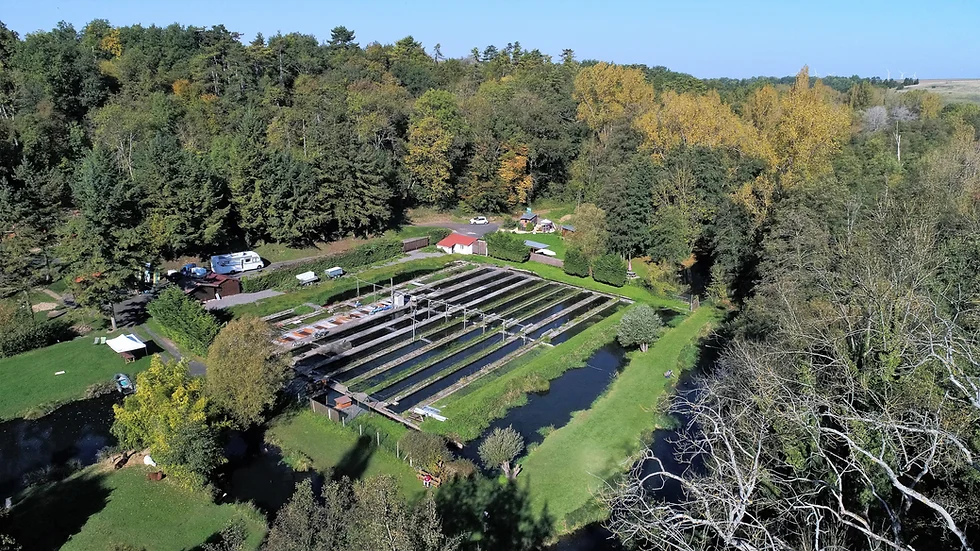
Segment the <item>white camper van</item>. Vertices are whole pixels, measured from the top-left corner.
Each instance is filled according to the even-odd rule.
[[[264,264],[258,253],[251,251],[247,251],[222,255],[211,256],[211,270],[216,273],[225,275],[257,269],[263,268]]]

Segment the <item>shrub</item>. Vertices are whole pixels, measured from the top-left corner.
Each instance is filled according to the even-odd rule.
[[[619,324],[617,335],[619,341],[622,346],[627,347],[638,345],[642,351],[646,351],[649,345],[653,343],[659,335],[664,323],[651,306],[644,304],[639,304],[625,313]]]
[[[446,461],[443,472],[444,476],[451,479],[454,478],[468,478],[477,472],[477,467],[471,460],[465,459],[455,459],[447,462]]]
[[[414,459],[415,465],[431,470],[435,468],[442,462],[450,458],[445,441],[441,436],[430,433],[414,431],[408,431],[399,441],[399,446],[403,454]]]
[[[170,287],[161,293],[159,297],[150,303],[147,308],[148,312],[164,327],[170,337],[183,347],[196,354],[204,356],[221,328],[217,318],[205,309],[196,301],[186,295],[179,289],[175,287]]]
[[[75,336],[68,324],[61,320],[53,320],[34,323],[30,321],[29,316],[25,311],[25,315],[17,317],[4,327],[0,327],[0,357],[7,357],[54,344],[63,340],[69,340]]]
[[[607,254],[599,257],[595,262],[593,269],[593,278],[597,281],[618,287],[622,287],[626,281],[626,263],[618,255],[612,254]]]
[[[437,227],[432,228],[426,228],[422,234],[428,236],[429,238],[430,245],[434,246],[437,242],[449,236],[453,231],[447,228]]]
[[[566,251],[563,268],[566,273],[573,276],[581,277],[585,277],[589,275],[589,264],[587,259],[578,248],[571,248]]]
[[[318,274],[322,274],[325,270],[335,266],[340,266],[346,271],[395,258],[402,253],[402,244],[400,240],[394,239],[382,239],[367,243],[338,254],[326,256],[311,261],[298,264],[271,272],[251,277],[243,277],[241,281],[244,292],[255,292],[275,288],[281,289],[294,287],[298,287],[299,283],[295,276],[308,271],[313,271]],[[438,227],[442,232],[432,234],[437,235],[446,231]]]
[[[114,381],[102,381],[91,385],[86,389],[85,396],[86,399],[95,398],[111,394],[117,390]]]
[[[526,262],[530,254],[530,249],[524,243],[524,239],[517,234],[506,232],[495,232],[485,236],[484,239],[488,245],[488,254],[493,257],[504,260],[516,262]]]

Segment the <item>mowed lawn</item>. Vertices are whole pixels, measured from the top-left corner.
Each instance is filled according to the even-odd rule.
[[[105,471],[98,465],[86,469],[61,482],[41,486],[30,490],[25,499],[18,502],[7,518],[3,519],[4,529],[26,550],[106,551],[117,548],[140,549],[147,551],[176,551],[196,548],[234,521],[243,520],[249,534],[246,549],[257,549],[266,531],[265,519],[257,510],[241,504],[216,504],[203,492],[183,489],[167,479],[157,482],[146,480],[147,467],[130,467],[117,471]]]
[[[624,460],[640,450],[649,434],[657,428],[658,418],[655,407],[668,382],[664,375],[665,371],[692,367],[679,365],[685,347],[694,344],[722,315],[715,309],[706,305],[668,332],[644,353],[637,351],[630,353],[630,363],[589,410],[580,413],[565,426],[552,433],[523,460],[524,472],[520,475],[530,486],[533,507],[539,512],[546,506],[559,532],[564,533],[596,520],[604,514],[592,497],[603,481],[623,472],[627,465]]]
[[[266,437],[269,442],[281,448],[284,458],[295,468],[302,468],[300,464],[308,460],[317,471],[346,475],[354,479],[363,479],[385,474],[395,476],[405,497],[413,498],[423,493],[423,487],[416,477],[413,469],[408,463],[397,458],[394,452],[386,448],[395,446],[394,437],[382,433],[382,447],[377,447],[375,438],[376,430],[370,423],[365,428],[363,438],[358,433],[358,419],[354,420],[346,427],[312,411],[305,411],[276,420],[267,431]]]
[[[135,379],[135,374],[149,367],[149,357],[128,364],[107,345],[95,345],[92,337],[81,337],[74,340],[31,351],[12,357],[0,359],[0,419],[8,419],[22,416],[30,409],[40,405],[64,402],[84,398],[86,389],[93,384],[112,380],[115,373],[125,372]],[[60,375],[54,375],[60,371],[66,371]]]

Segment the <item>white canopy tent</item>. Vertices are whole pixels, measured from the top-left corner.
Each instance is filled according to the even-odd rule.
[[[129,352],[141,349],[146,350],[146,344],[139,339],[135,334],[124,334],[112,339],[106,340],[106,344],[110,346],[111,349],[117,353]]]

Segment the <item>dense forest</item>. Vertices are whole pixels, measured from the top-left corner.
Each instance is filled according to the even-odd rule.
[[[132,286],[145,263],[264,242],[299,245],[379,232],[404,222],[408,208],[423,206],[483,213],[512,212],[540,198],[594,205],[605,214],[609,250],[624,257],[649,257],[659,283],[669,289],[681,269],[697,264],[710,274],[709,298],[738,309],[725,331],[730,343],[697,394],[680,397],[673,407],[694,425],[682,448],[697,469],[657,473],[686,489],[678,502],[657,501],[639,472],[609,496],[614,532],[644,547],[682,549],[846,549],[969,548],[980,538],[980,315],[980,105],[948,104],[925,90],[896,90],[915,83],[853,77],[811,78],[805,66],[795,78],[699,79],[663,68],[578,60],[570,49],[556,59],[514,43],[453,60],[409,37],[390,45],[358,43],[353,31],[337,26],[325,43],[309,35],[258,36],[249,42],[223,27],[116,27],[98,19],[79,31],[66,24],[20,37],[0,24],[0,212],[5,230],[0,246],[6,288],[23,289],[48,276],[48,263],[56,258],[80,302],[98,306],[119,290]]]

